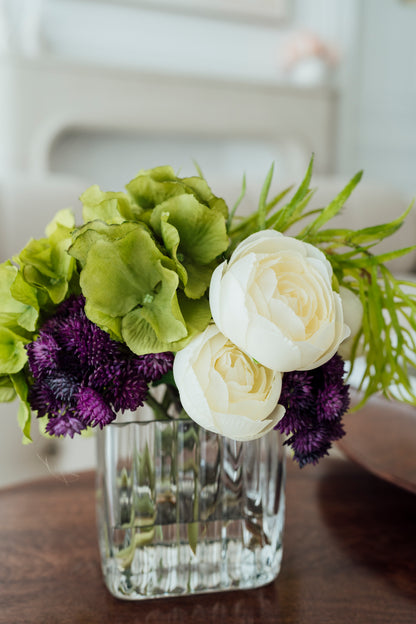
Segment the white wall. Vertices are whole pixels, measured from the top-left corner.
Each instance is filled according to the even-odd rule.
[[[414,196],[416,195],[416,49],[415,44],[416,22],[416,4],[401,2],[397,0],[366,0],[361,6],[361,31],[360,58],[357,66],[356,97],[357,120],[356,133],[356,159],[369,177],[380,180],[386,180]]]

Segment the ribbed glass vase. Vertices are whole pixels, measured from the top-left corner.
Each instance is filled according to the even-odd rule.
[[[97,516],[103,575],[109,591],[116,597],[131,600],[258,587],[275,579],[279,572],[282,554],[282,535],[284,520],[284,489],[285,475],[284,454],[280,432],[273,431],[257,441],[237,442],[204,430],[189,419],[149,420],[150,411],[140,408],[131,421],[111,424],[97,434]]]

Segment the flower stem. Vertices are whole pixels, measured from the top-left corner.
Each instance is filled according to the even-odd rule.
[[[148,394],[146,399],[146,403],[151,407],[154,413],[157,420],[165,420],[169,421],[173,419],[168,415],[166,411],[163,407],[152,395]]]

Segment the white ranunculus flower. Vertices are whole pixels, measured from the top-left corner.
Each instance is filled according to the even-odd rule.
[[[210,286],[210,305],[213,318],[219,329],[242,350],[265,366],[282,372],[313,369],[328,361],[336,352],[340,343],[349,335],[349,329],[344,322],[341,298],[332,288],[332,267],[322,252],[314,246],[272,230],[264,230],[250,236],[237,246],[228,263],[222,263],[213,273]]]
[[[212,324],[202,333],[193,338],[187,346],[176,354],[174,362],[173,372],[183,408],[192,419],[204,428],[236,440],[245,441],[260,437],[273,428],[285,413],[285,408],[278,404],[281,391],[282,375],[255,362],[233,344]]]
[[[342,286],[340,286],[340,294],[342,302],[344,317],[346,323],[350,329],[351,334],[340,344],[338,352],[344,360],[349,360],[351,356],[351,350],[356,336],[362,326],[363,314],[363,307],[359,297],[349,289]],[[356,355],[360,355],[360,350],[358,350]]]

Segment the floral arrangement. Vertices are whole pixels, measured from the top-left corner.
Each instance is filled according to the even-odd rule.
[[[19,254],[0,266],[0,401],[20,400],[18,419],[25,441],[30,441],[31,418],[34,413],[46,435],[70,436],[111,423],[119,413],[150,402],[157,417],[168,418],[162,404],[155,399],[150,388],[163,382],[189,417],[208,430],[239,440],[255,439],[273,428],[280,429],[300,466],[317,461],[343,433],[342,417],[350,406],[343,358],[350,360],[350,371],[360,357],[365,359],[360,387],[363,402],[377,391],[415,404],[416,399],[406,371],[415,364],[415,295],[390,273],[384,263],[410,249],[379,255],[372,253],[372,246],[401,227],[408,212],[390,223],[359,230],[328,228],[327,224],[340,211],[362,175],[358,173],[330,204],[318,210],[310,210],[312,160],[304,179],[295,193],[290,187],[268,200],[273,171],[272,167],[262,189],[257,210],[245,218],[236,215],[246,188],[230,211],[223,199],[215,196],[202,175],[180,179],[169,166],[142,171],[126,186],[126,192],[104,192],[94,185],[81,196],[84,223],[77,226],[71,210],[60,211],[46,229],[45,239],[31,240]]]

